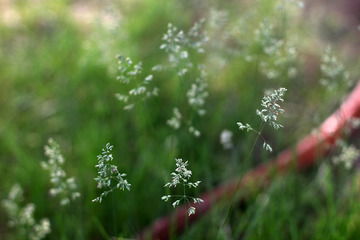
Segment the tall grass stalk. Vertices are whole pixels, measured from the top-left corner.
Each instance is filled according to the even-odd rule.
[[[117,227],[116,212],[117,212],[115,199],[114,198],[114,192],[111,192],[112,208],[113,225],[114,236],[117,237]]]
[[[218,232],[217,239],[220,239],[221,237],[221,233],[225,226],[227,222],[228,217],[233,204],[238,195],[240,186],[241,186],[242,177],[247,170],[250,163],[250,160],[253,153],[255,147],[258,141],[263,129],[265,125],[265,122],[261,122],[259,129],[260,129],[249,152],[248,153],[247,158],[246,158],[243,166],[240,173],[239,174],[239,180],[236,186],[236,190],[233,194],[228,205],[225,215],[223,218],[222,222],[220,225]]]

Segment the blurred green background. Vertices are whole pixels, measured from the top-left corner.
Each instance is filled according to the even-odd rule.
[[[161,216],[173,211],[171,204],[162,202],[160,198],[169,192],[162,186],[168,181],[175,165],[174,158],[188,159],[194,180],[203,181],[191,194],[198,195],[260,163],[266,161],[310,132],[335,110],[357,80],[359,65],[357,55],[360,36],[356,21],[348,11],[331,11],[331,4],[327,6],[331,21],[324,16],[321,1],[306,3],[304,7],[297,1],[157,1],[153,0],[123,1],[9,0],[1,2],[0,31],[0,173],[0,199],[5,199],[12,185],[18,182],[24,188],[25,201],[36,204],[35,216],[39,219],[45,217],[50,219],[52,230],[46,239],[106,239],[113,235],[130,238]],[[244,204],[235,204],[220,239],[358,239],[360,232],[358,172],[355,168],[349,171],[333,164],[329,157],[305,173],[293,172],[279,178],[268,188],[250,196]],[[142,60],[144,76],[151,73],[152,66],[167,63],[167,55],[159,48],[169,22],[187,32],[195,22],[205,18],[204,29],[209,37],[204,54],[195,55],[192,61],[203,64],[208,73],[208,97],[205,104],[206,115],[193,119],[201,134],[199,138],[192,137],[186,129],[173,130],[165,123],[172,115],[173,107],[187,108],[186,90],[179,88],[179,78],[173,69],[154,75],[154,84],[160,89],[159,96],[138,105],[131,111],[123,111],[124,105],[115,98],[115,94],[122,91],[122,85],[115,79],[118,73],[117,54],[128,56],[136,63]],[[48,173],[41,168],[40,163],[47,160],[44,154],[44,146],[51,136],[58,142],[66,162],[64,167],[68,175],[76,178],[82,197],[68,206],[61,207],[48,193],[50,186]],[[271,154],[262,150],[262,142],[256,143],[249,166],[245,161],[254,143],[256,135],[239,131],[236,122],[250,123],[255,127],[261,122],[254,110],[260,109],[261,100],[266,90],[287,87],[284,106],[287,113],[279,120],[285,127],[277,131],[266,127],[262,133],[274,150]],[[90,201],[100,194],[95,183],[97,156],[108,141],[114,146],[114,162],[132,185],[131,192],[115,191],[115,206],[108,196],[101,204]],[[188,230],[188,239],[214,239],[220,229],[228,204],[224,202]],[[329,90],[320,83],[327,76],[321,69],[322,57],[329,44],[345,68],[336,76],[334,89]],[[7,215],[0,207],[0,239],[17,239],[13,229],[7,227]],[[224,149],[220,142],[220,134],[225,128],[233,132],[233,149]],[[266,47],[275,47],[279,47],[268,55]],[[346,71],[350,73],[348,79],[341,74]],[[186,83],[190,85],[193,80],[191,74]]]

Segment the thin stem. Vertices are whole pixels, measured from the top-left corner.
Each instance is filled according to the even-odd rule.
[[[259,137],[261,137],[264,142],[266,142],[265,138],[262,136],[261,132],[258,131],[252,128],[250,129],[255,132]],[[262,127],[263,129],[263,126]],[[262,130],[262,129],[261,128],[261,130]]]
[[[181,199],[184,198],[185,195],[170,195],[169,198],[174,197],[181,197]]]
[[[185,217],[185,239],[188,239],[188,215],[186,212]],[[183,189],[184,197],[186,200],[187,202],[186,191],[186,187],[184,186],[186,186],[184,182],[183,184]]]
[[[146,102],[144,99],[142,102],[143,109],[144,107],[143,111],[141,111],[144,117],[145,119],[146,117],[146,123],[150,129],[151,133],[152,131],[153,136],[156,136],[157,131],[155,129],[151,120],[150,113],[149,114],[149,109],[146,104]],[[157,139],[158,138],[151,138],[154,139],[156,144],[159,145],[159,143]]]
[[[117,235],[117,226],[116,219],[116,215],[115,211],[116,211],[115,207],[114,194],[115,193],[111,192],[112,197],[112,201],[113,215],[113,223],[115,238]]]
[[[243,170],[240,175],[238,183],[237,183],[235,192],[232,197],[230,201],[230,203],[223,221],[218,232],[217,239],[219,239],[220,235],[220,230],[224,228],[226,223],[226,220],[228,216],[231,209],[233,203],[237,195],[238,191],[239,188],[241,184],[242,176],[247,168],[249,163],[249,160],[253,152],[260,135],[262,137],[261,133],[265,125],[265,123],[263,120],[260,125],[260,129],[258,132],[255,130],[253,131],[257,132],[257,136],[251,149],[245,161],[245,164]]]

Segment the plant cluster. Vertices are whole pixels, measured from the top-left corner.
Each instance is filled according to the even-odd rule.
[[[106,29],[92,28],[90,32],[99,32],[97,41],[89,41],[88,34],[82,40],[77,31],[63,31],[57,26],[63,26],[55,12],[32,20],[29,26],[25,21],[16,28],[17,36],[0,40],[10,59],[0,57],[0,62],[6,67],[5,80],[17,76],[0,90],[0,102],[7,102],[8,94],[15,99],[7,110],[10,115],[0,119],[0,135],[9,122],[6,117],[19,123],[24,119],[46,119],[48,129],[33,125],[24,128],[25,134],[9,131],[0,147],[11,149],[5,155],[18,161],[4,179],[20,172],[25,180],[38,170],[39,160],[34,157],[36,164],[29,167],[28,159],[23,160],[22,148],[13,147],[14,139],[23,138],[29,149],[38,149],[43,140],[40,136],[70,128],[77,130],[69,133],[74,157],[79,167],[75,176],[83,176],[84,183],[90,174],[96,173],[92,187],[97,186],[97,195],[87,194],[86,184],[77,184],[79,180],[68,176],[60,146],[51,138],[45,146],[46,160],[40,165],[50,174],[50,181],[31,185],[34,194],[26,196],[32,203],[25,204],[22,187],[15,184],[2,204],[9,220],[7,225],[14,230],[14,239],[72,238],[87,239],[95,233],[107,239],[120,237],[116,227],[122,227],[121,235],[133,234],[151,220],[166,211],[163,202],[169,202],[175,208],[183,204],[186,218],[198,213],[203,200],[192,193],[203,190],[205,181],[208,188],[235,175],[242,180],[259,137],[265,150],[271,152],[271,136],[263,134],[264,127],[276,130],[283,128],[281,117],[287,108],[297,117],[296,107],[303,108],[304,103],[289,103],[289,108],[283,106],[287,89],[281,86],[303,85],[304,76],[297,66],[301,63],[298,48],[302,42],[300,30],[294,35],[289,21],[296,6],[302,8],[304,3],[298,0],[275,0],[271,1],[256,1],[255,7],[244,11],[225,10],[225,5],[220,9],[201,10],[204,6],[184,1],[175,4],[168,0],[161,9],[156,1],[145,1],[137,6],[136,14],[129,8],[122,9],[122,16],[135,15],[117,24],[110,10],[104,14]],[[197,223],[208,231],[190,229],[190,233],[201,237],[189,237],[187,228],[186,239],[212,239],[216,234],[220,238],[265,239],[269,236],[282,235],[276,239],[310,238],[313,225],[321,230],[323,226],[339,226],[348,229],[355,229],[360,218],[352,216],[348,222],[339,224],[334,213],[346,214],[347,206],[337,199],[339,191],[329,184],[332,172],[329,163],[324,171],[320,166],[318,173],[321,183],[303,182],[304,176],[277,178],[270,187],[247,202],[247,207],[230,211],[240,192],[241,180],[232,199],[213,211],[211,217]],[[329,91],[351,86],[350,74],[328,46],[321,58],[319,71],[321,84]],[[339,154],[331,158],[333,165],[343,164],[347,171],[356,166],[360,152],[356,144],[339,142]],[[155,23],[171,20],[184,27],[188,22],[169,15],[168,8],[179,9],[191,5],[192,19],[207,18],[196,22],[186,31],[170,23],[162,36],[153,32],[162,28]],[[112,144],[107,143],[95,161],[88,162],[94,155],[92,149],[113,137],[114,131],[123,145],[122,159],[130,159],[133,167],[124,169],[115,163]],[[71,205],[66,210],[70,210],[81,195],[84,199],[83,203],[73,207],[79,212],[51,212],[41,195],[49,187],[49,197],[56,197],[60,206]],[[97,216],[98,210],[108,209],[112,206],[97,205],[95,213],[93,202],[106,203],[108,195],[116,196],[117,189],[127,192],[136,189],[131,195],[135,195],[134,202],[121,202],[113,197],[112,212],[107,211]],[[256,141],[249,150],[242,137],[235,139],[236,122],[239,129],[256,133]],[[39,49],[32,49],[39,41],[25,35],[28,26],[41,35]],[[113,94],[127,112],[118,113],[109,102]],[[279,88],[266,91],[257,110],[254,93],[275,87]],[[167,183],[163,184],[163,177],[175,157],[175,167]],[[235,121],[246,114],[247,109],[256,109],[256,114],[249,115],[245,123]],[[45,218],[38,221],[36,216],[48,211],[51,221]],[[34,63],[25,60],[33,50],[40,53],[33,56]],[[11,117],[18,111],[25,114],[21,121]],[[20,71],[8,62],[18,62],[25,70]],[[118,67],[116,71],[107,71],[111,61]],[[294,95],[287,93],[289,98],[298,97],[305,100],[300,91]],[[115,226],[113,236],[107,236],[109,225]],[[52,61],[43,61],[50,57],[44,52],[58,56]],[[26,83],[26,91],[17,93],[18,87]],[[63,69],[52,76],[47,69]],[[148,15],[155,9],[158,15],[151,20]],[[202,181],[190,180],[198,172]],[[318,88],[308,87],[308,91],[310,96]],[[120,222],[115,222],[118,214],[124,214]],[[307,223],[310,208],[312,224]],[[114,51],[121,53],[114,62]],[[323,223],[330,216],[334,223]],[[35,68],[40,62],[45,71]],[[256,154],[256,158],[265,157],[269,154]],[[292,191],[300,186],[307,191]],[[23,51],[19,48],[24,44],[29,48]],[[323,195],[317,200],[318,188]],[[144,51],[131,51],[140,46]],[[309,77],[308,83],[318,84]],[[152,7],[142,10],[142,4]],[[110,28],[106,23],[106,18],[111,21]],[[79,61],[82,69],[76,72]],[[10,90],[14,80],[14,94]],[[187,161],[175,156],[198,161]],[[261,124],[254,128],[256,120]],[[296,230],[304,227],[304,233]],[[334,227],[334,235],[340,235]],[[330,108],[321,106],[326,112]],[[223,215],[225,206],[229,210]],[[47,237],[52,230],[54,236]],[[344,182],[354,175],[348,175]],[[90,219],[85,225],[83,219]],[[243,155],[249,155],[244,161]]]
[[[330,91],[339,90],[344,87],[347,87],[351,85],[351,81],[349,72],[346,70],[344,66],[335,55],[331,47],[327,46],[322,56],[321,61],[321,66],[320,66],[322,77],[320,80],[321,84],[326,87],[326,89]]]
[[[279,103],[284,101],[283,96],[287,89],[283,88],[278,89],[273,91],[263,97],[261,105],[264,107],[262,110],[256,110],[256,114],[260,117],[263,123],[267,123],[276,130],[284,126],[278,123],[277,122],[279,114],[284,113],[284,109],[282,109]],[[272,152],[272,148],[263,137],[261,134],[262,129],[264,125],[262,123],[260,130],[256,130],[249,125],[248,123],[244,124],[240,122],[236,122],[240,130],[252,131],[262,137],[263,141],[263,148],[268,151]]]
[[[18,235],[19,239],[23,239],[38,240],[42,239],[51,232],[50,221],[46,218],[41,219],[39,223],[36,222],[34,215],[35,210],[35,206],[33,203],[29,203],[22,207],[23,197],[23,189],[19,184],[15,184],[11,189],[8,195],[7,199],[3,200],[2,203],[3,206],[6,211],[9,218],[8,222],[8,226],[17,230]]]
[[[349,144],[342,140],[340,141],[338,141],[337,145],[341,150],[339,154],[333,157],[332,158],[333,163],[337,165],[342,164],[345,168],[345,169],[349,170],[353,168],[355,161],[359,159],[360,154],[360,150],[352,144]]]
[[[75,181],[74,177],[67,178],[67,173],[63,170],[62,165],[66,162],[60,151],[60,146],[56,143],[54,139],[50,138],[48,141],[48,145],[44,147],[45,151],[45,155],[50,159],[46,162],[42,162],[41,165],[45,170],[49,171],[50,175],[50,182],[52,187],[49,191],[51,196],[60,196],[60,205],[66,205],[70,203],[70,200],[74,200],[80,197],[81,194],[77,191],[77,185]]]
[[[141,76],[142,72],[142,62],[134,64],[132,60],[128,57],[121,56],[117,56],[119,68],[119,74],[116,79],[121,83],[124,89],[128,89],[128,91],[123,93],[116,93],[115,96],[118,100],[126,104],[124,107],[124,110],[131,110],[135,105],[137,103],[142,100],[143,101],[151,97],[158,95],[158,87],[150,87],[153,80],[153,75],[151,74],[146,76],[143,80],[138,80]]]
[[[208,37],[203,30],[204,19],[195,23],[190,30],[186,33],[169,23],[167,32],[164,34],[162,39],[164,43],[160,47],[167,55],[170,66],[170,70],[175,69],[179,78],[179,83],[180,89],[185,90],[187,87],[186,94],[188,104],[195,113],[199,116],[203,116],[206,112],[204,107],[208,93],[207,73],[204,66],[201,64],[197,64],[191,59],[195,53],[202,54],[205,52],[205,45],[208,41]],[[186,113],[184,108],[181,111],[179,107],[174,107],[173,111],[173,115],[167,122],[173,129],[179,129],[181,125],[185,125],[190,133],[196,137],[201,135],[200,131],[194,126],[192,117],[183,118],[184,113],[191,116],[193,114]],[[152,69],[169,69],[169,67],[158,65]],[[182,121],[186,121],[183,124]]]
[[[189,205],[188,212],[189,216],[196,213],[195,212],[196,208],[192,205],[191,205],[190,201],[192,200],[194,204],[203,202],[202,198],[197,198],[186,195],[186,188],[196,188],[201,182],[202,181],[190,182],[188,181],[192,175],[192,171],[187,169],[188,164],[188,160],[184,162],[182,159],[175,159],[176,163],[176,167],[175,171],[171,173],[172,179],[172,181],[165,184],[164,187],[175,188],[178,184],[182,185],[183,191],[183,195],[166,195],[160,198],[166,202],[170,199],[173,198],[178,198],[171,204],[174,208],[179,205],[181,201]]]
[[[108,142],[102,150],[102,154],[98,156],[98,164],[94,167],[98,168],[98,176],[94,180],[98,183],[97,187],[100,189],[106,189],[99,196],[92,200],[94,202],[102,202],[103,197],[106,197],[110,193],[117,189],[125,190],[125,188],[130,191],[131,184],[124,178],[127,175],[124,173],[120,173],[116,165],[110,164],[113,160],[113,156],[111,152],[113,147]]]

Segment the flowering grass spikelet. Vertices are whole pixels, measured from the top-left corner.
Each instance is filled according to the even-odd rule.
[[[279,114],[284,113],[284,109],[282,109],[279,103],[284,101],[283,97],[284,93],[288,89],[284,88],[279,88],[279,89],[265,95],[262,100],[262,104],[261,104],[264,108],[261,110],[256,109],[256,114],[260,117],[263,123],[267,123],[276,130],[284,126],[276,122],[278,118]],[[244,124],[240,122],[236,122],[240,130],[246,130],[247,132],[252,131],[262,138],[263,142],[263,148],[268,151],[272,152],[272,148],[267,142],[261,134],[262,128],[258,131],[251,127],[248,123]]]
[[[196,137],[200,137],[201,136],[201,132],[193,126],[191,125],[189,128],[189,132],[195,136]]]
[[[237,126],[238,125],[240,130],[244,130],[245,129],[248,133],[250,130],[254,130],[253,129],[248,123],[244,124],[240,122],[237,122]]]
[[[173,114],[172,119],[171,117],[168,121],[167,119],[167,124],[173,128],[174,129],[179,129],[181,126],[181,122],[182,116],[178,108],[174,108],[173,110]]]
[[[74,200],[80,197],[81,193],[77,192],[77,185],[73,177],[67,178],[66,172],[62,169],[62,165],[66,162],[60,151],[60,146],[56,143],[54,139],[50,138],[48,141],[48,145],[45,145],[44,150],[45,148],[45,155],[50,159],[46,162],[42,162],[41,165],[44,169],[49,171],[50,175],[50,180],[52,187],[49,191],[51,196],[60,196],[60,205],[66,205],[70,203],[70,200]]]
[[[348,73],[348,70],[347,72],[344,66],[335,55],[331,47],[327,46],[321,60],[321,67],[320,65],[322,77],[320,80],[320,84],[327,88],[326,89],[330,91],[337,90],[341,87],[348,86],[351,84],[349,71]]]
[[[261,110],[256,110],[257,115],[265,122],[268,122],[270,126],[276,129],[283,127],[281,124],[276,123],[279,114],[284,113],[284,111],[279,104],[279,102],[283,102],[284,100],[283,98],[284,92],[288,90],[285,88],[280,88],[277,90],[275,90],[269,94],[264,96],[262,100],[262,104],[261,104],[264,108]]]
[[[226,129],[225,129],[221,132],[220,137],[220,142],[224,149],[231,149],[233,148],[233,144],[232,139],[233,134],[230,130]]]
[[[353,145],[352,144],[348,144],[344,141],[340,141],[337,143],[341,150],[340,154],[332,158],[333,163],[337,165],[339,164],[343,164],[346,169],[349,170],[352,168],[356,160],[359,158],[360,154],[360,150]]]
[[[207,112],[206,111],[203,107],[209,94],[207,90],[208,86],[207,79],[207,74],[205,70],[203,65],[199,65],[198,67],[198,71],[200,71],[200,75],[191,86],[187,93],[188,101],[189,105],[201,116],[205,114]]]
[[[204,20],[200,20],[194,24],[190,30],[186,33],[182,30],[178,30],[177,27],[170,23],[168,25],[168,31],[164,34],[162,39],[164,42],[159,48],[163,50],[168,54],[168,58],[171,65],[175,67],[181,65],[184,67],[178,71],[178,75],[181,76],[187,72],[187,68],[191,68],[193,65],[189,59],[189,50],[193,49],[200,53],[204,53],[204,45],[208,40],[206,33],[201,31],[203,26]]]
[[[115,96],[118,100],[126,104],[124,107],[124,110],[131,110],[136,104],[140,100],[145,100],[151,97],[158,95],[158,88],[151,86],[153,79],[153,75],[149,74],[142,79],[142,73],[143,69],[142,66],[142,62],[135,64],[130,58],[119,55],[118,57],[117,55],[119,67],[118,68],[120,72],[116,79],[123,85],[123,89],[122,93],[116,93]]]
[[[206,112],[204,107],[208,93],[207,72],[206,74],[205,67],[201,64],[196,64],[192,61],[196,56],[205,52],[205,44],[208,40],[206,33],[203,29],[204,20],[200,20],[194,24],[188,32],[179,29],[169,22],[168,29],[162,38],[163,42],[160,47],[168,56],[169,65],[168,69],[175,71],[179,79],[182,90],[186,95],[188,104],[191,108],[191,112],[184,109],[174,108],[174,116],[166,122],[173,128],[177,129],[184,125],[192,136],[198,137],[201,135],[200,131],[194,127],[193,120],[195,112],[199,116],[203,116]],[[186,114],[183,121],[184,124],[181,124],[179,114],[175,114],[175,109],[179,112]],[[152,68],[153,71],[161,71],[163,68],[160,64]],[[191,75],[189,74],[197,76],[188,80],[187,77]]]
[[[276,26],[277,24],[272,19],[265,18],[254,31],[254,39],[258,46],[261,50],[262,56],[259,60],[259,66],[260,71],[266,78],[271,79],[276,79],[281,77],[284,72],[287,72],[287,78],[293,78],[297,75],[298,55],[297,47],[299,43],[296,38],[280,36],[277,32]],[[250,51],[247,60],[253,60],[257,53]],[[281,9],[284,7],[281,3],[278,7]]]
[[[110,164],[113,160],[113,156],[111,152],[113,147],[108,142],[103,150],[102,148],[102,154],[97,156],[98,160],[98,164],[94,167],[98,168],[98,176],[94,180],[98,183],[97,187],[100,189],[104,188],[107,189],[102,192],[100,196],[92,200],[93,202],[97,202],[101,203],[103,198],[108,194],[114,190],[117,189],[125,190],[125,188],[130,191],[131,184],[124,178],[127,175],[118,171],[117,166]]]
[[[9,218],[8,225],[10,227],[16,229],[19,234],[18,237],[22,239],[39,240],[45,238],[51,231],[50,221],[46,218],[41,219],[38,224],[34,216],[35,209],[35,205],[33,203],[29,203],[22,207],[21,206],[23,199],[23,190],[19,184],[14,184],[9,193],[7,199],[3,200],[2,204]]]
[[[179,205],[181,201],[183,201],[189,205],[188,212],[189,216],[196,213],[195,212],[196,208],[190,204],[190,201],[193,201],[194,204],[203,202],[204,201],[200,198],[196,198],[192,197],[186,195],[186,187],[191,188],[197,188],[201,181],[191,182],[188,181],[192,175],[192,171],[187,169],[188,164],[188,160],[184,162],[182,159],[175,159],[176,163],[176,167],[175,171],[171,173],[172,179],[172,181],[165,184],[164,187],[175,188],[178,184],[182,185],[184,190],[183,195],[168,195],[162,196],[162,200],[166,202],[171,198],[177,197],[178,199],[175,200],[172,204],[173,208]]]

